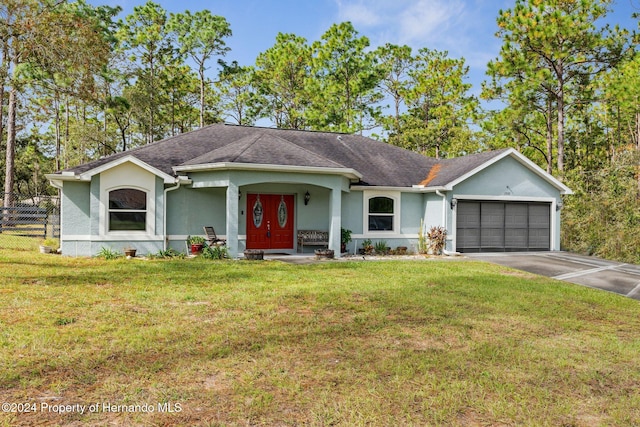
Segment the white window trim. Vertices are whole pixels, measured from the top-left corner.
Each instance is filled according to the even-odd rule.
[[[368,237],[381,237],[390,238],[394,236],[400,235],[401,202],[401,191],[363,191],[363,227],[364,235]],[[393,230],[383,231],[369,231],[369,200],[378,197],[385,197],[394,200],[393,225]]]
[[[147,190],[142,189],[131,186],[126,186],[119,188],[114,188],[110,189],[107,193],[107,204],[106,202],[107,214],[106,218],[107,224],[107,232],[110,234],[125,233],[129,234],[135,232],[148,234],[149,230],[149,206],[150,208],[149,199],[149,195]],[[145,203],[146,207],[144,210],[138,209],[112,209],[109,207],[110,203],[110,193],[121,189],[139,191],[145,194]],[[110,222],[111,212],[134,213],[139,213],[144,212],[145,216],[145,230],[110,230]]]
[[[151,196],[152,191],[149,189],[133,185],[120,185],[103,190],[101,201],[100,230],[103,236],[152,236],[154,233],[153,223],[155,219],[155,204]],[[120,189],[134,189],[144,192],[146,196],[146,203],[147,207],[146,212],[146,225],[145,230],[119,230],[111,231],[109,228],[109,219],[110,215],[109,202],[109,192]]]

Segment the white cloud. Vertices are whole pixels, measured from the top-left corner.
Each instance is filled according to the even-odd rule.
[[[466,63],[470,68],[470,77],[476,87],[483,78],[487,62],[497,56],[500,42],[493,37],[496,30],[495,21],[499,8],[509,7],[513,0],[333,0],[337,7],[337,21],[351,21],[358,32],[369,37],[372,48],[387,43],[410,46],[415,52],[422,47],[447,52],[451,58],[464,58]]]
[[[455,40],[458,36],[452,34],[464,21],[465,9],[471,1],[467,0],[335,0],[338,11],[338,20],[343,21],[351,21],[357,30],[369,34],[384,35],[386,42],[416,46],[436,45],[440,46],[445,39]]]
[[[376,9],[359,1],[357,2],[337,0],[338,9],[338,13],[340,21],[351,21],[357,29],[358,26],[370,27],[378,25],[381,21]]]
[[[450,36],[453,29],[453,24],[460,19],[464,11],[464,7],[461,1],[420,0],[411,4],[405,9],[400,12],[398,18],[398,27],[400,42],[408,44],[418,43],[423,45],[442,37]]]

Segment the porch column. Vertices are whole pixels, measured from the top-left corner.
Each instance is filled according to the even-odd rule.
[[[330,212],[329,239],[328,249],[334,250],[335,257],[341,257],[341,209],[342,193],[340,188],[332,188],[330,195],[330,202],[329,206]]]
[[[239,219],[238,214],[238,185],[229,181],[226,194],[226,231],[227,249],[231,258],[236,258],[238,255],[238,223]]]

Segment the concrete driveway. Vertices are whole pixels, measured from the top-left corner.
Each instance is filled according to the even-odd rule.
[[[640,266],[604,260],[593,257],[583,256],[565,252],[529,252],[527,253],[496,253],[464,254],[471,259],[481,260],[577,284],[604,290],[640,300]]]

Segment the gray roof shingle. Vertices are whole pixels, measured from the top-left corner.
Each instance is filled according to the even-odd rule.
[[[431,187],[446,185],[500,154],[503,150],[488,152],[446,160],[438,160],[363,136],[338,133],[278,129],[219,124],[215,124],[197,130],[172,137],[125,152],[119,153],[69,169],[68,172],[82,173],[125,156],[132,156],[170,175],[176,175],[172,167],[221,163],[241,163],[354,169],[363,175],[360,185],[406,187],[422,184]]]

